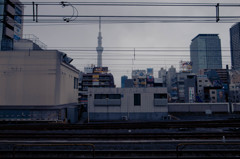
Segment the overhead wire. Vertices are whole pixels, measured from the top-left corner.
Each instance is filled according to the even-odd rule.
[[[98,18],[101,17],[102,19],[102,23],[107,24],[132,23],[216,23],[216,16],[118,16],[96,15],[71,15],[76,19],[70,23],[66,25],[75,25],[98,24]],[[163,6],[172,6],[177,7],[175,6],[196,7],[215,7],[217,3],[163,3],[143,2],[145,3],[137,2],[133,2],[135,3],[129,2],[69,2],[73,5],[92,6],[152,6],[156,7]],[[34,23],[37,25],[43,25],[47,26],[63,24],[65,22],[61,18],[70,15],[38,15],[39,18],[38,23],[33,22],[31,18],[33,15],[24,15],[25,19],[25,23],[29,24]],[[161,55],[153,55],[149,54],[141,55],[137,54],[136,61],[141,61],[141,60],[145,61],[149,60],[154,61],[158,61],[160,60],[155,58],[151,59],[144,57],[149,55],[153,56],[164,57],[170,56],[172,58],[168,60],[173,62],[173,58],[177,54],[165,55],[167,54]],[[220,20],[219,23],[231,23],[240,21],[240,16],[219,16]],[[136,50],[136,52],[188,52],[191,50],[171,50]],[[60,49],[60,51],[77,52],[94,52],[97,50],[71,49]],[[240,7],[239,3],[227,3],[223,4],[218,5],[224,7]],[[104,50],[104,54],[107,54],[109,52],[127,52],[133,50],[123,50],[114,49],[110,50]],[[39,5],[59,5],[59,2],[35,2]],[[84,58],[80,56],[76,56],[74,59],[96,60],[96,58],[89,57],[85,56]],[[171,64],[157,64],[152,63],[150,64],[156,66],[160,66],[173,65]],[[182,55],[178,58],[186,58],[186,57],[190,58],[190,55]],[[109,64],[112,65],[119,65],[123,66],[128,65],[132,65],[132,63],[128,64],[116,64]],[[106,58],[103,60],[107,60],[112,61],[116,58]],[[148,65],[143,63],[139,64],[135,63],[134,65],[137,66],[144,65]],[[130,56],[130,59],[126,58],[118,59],[119,60],[132,60]],[[32,2],[30,3],[21,3],[27,5],[32,5]],[[231,51],[227,49],[225,49],[220,51]],[[138,58],[142,56],[144,59]],[[27,26],[34,26],[32,25],[24,25]],[[231,57],[229,56],[221,56],[224,57]],[[166,61],[166,59],[163,60]]]
[[[213,7],[217,5],[217,3],[185,3],[167,2],[86,2],[77,2],[71,1],[73,2],[67,2],[75,5],[92,6],[151,6],[183,6],[190,7],[194,6],[201,7]],[[219,3],[219,6],[224,7],[236,7],[240,6],[240,3]],[[65,1],[57,2],[44,2],[38,1],[34,3],[36,3],[39,5],[57,5],[62,4],[60,3]],[[16,4],[21,5],[32,5],[32,2],[20,2],[22,3],[15,2]],[[0,3],[0,4],[4,4],[2,3]]]

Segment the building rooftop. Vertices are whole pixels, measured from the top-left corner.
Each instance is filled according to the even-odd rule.
[[[205,37],[214,36],[218,36],[220,34],[199,34],[191,40],[194,41],[196,38],[201,37]]]
[[[40,48],[44,50],[47,49],[47,45],[40,41],[38,37],[32,34],[24,34],[23,37],[23,39],[31,40],[33,43],[37,44]]]

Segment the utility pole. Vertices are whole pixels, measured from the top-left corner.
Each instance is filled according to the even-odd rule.
[[[228,98],[229,109],[229,113],[232,113],[232,107],[230,95],[230,86],[229,88],[230,84],[229,71],[228,65],[226,65],[227,77],[227,92],[228,96],[227,100]]]

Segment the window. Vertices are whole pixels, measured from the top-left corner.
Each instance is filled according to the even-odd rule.
[[[141,94],[134,94],[134,105],[136,106],[140,106],[141,104]]]
[[[184,82],[179,82],[179,85],[184,85]]]
[[[78,89],[78,78],[74,77],[74,89]]]
[[[93,98],[98,99],[121,99],[121,94],[95,94],[95,97]]]
[[[202,80],[199,80],[199,82],[202,82]]]
[[[121,99],[121,94],[110,94],[108,95],[109,99]]]
[[[95,97],[93,98],[98,99],[106,99],[107,98],[107,94],[95,94]]]
[[[154,94],[154,99],[167,99],[167,94]]]

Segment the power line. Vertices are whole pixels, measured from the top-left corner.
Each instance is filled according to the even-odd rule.
[[[103,24],[134,23],[216,23],[216,17],[214,16],[115,16],[107,15],[109,16],[97,15],[79,15],[77,16],[72,16],[75,18],[79,18],[72,21],[69,23],[74,24],[98,24],[98,20],[100,16],[101,17],[101,21]],[[47,23],[52,24],[57,23],[55,24],[62,23],[66,23],[65,21],[61,19],[61,18],[69,16],[70,15],[38,15],[38,23]],[[219,23],[231,23],[240,21],[240,16],[220,16],[219,19]],[[32,15],[24,15],[25,18],[24,23],[36,23],[31,19]]]
[[[87,6],[158,6],[156,7],[163,6],[171,6],[175,7],[175,6],[196,7],[214,7],[218,4],[216,3],[184,3],[166,2],[63,2],[65,1],[59,2],[45,2],[37,1],[36,4],[41,5],[60,5],[63,3],[71,3],[72,5]],[[240,5],[240,3],[219,3],[219,6],[224,7],[239,7]],[[15,4],[22,5],[32,5],[32,2],[23,2],[19,3],[15,3]],[[3,4],[2,2],[1,4]]]

